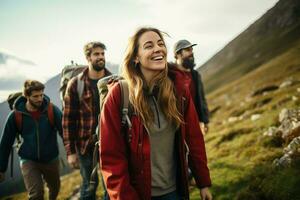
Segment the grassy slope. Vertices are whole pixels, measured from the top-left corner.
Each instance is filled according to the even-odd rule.
[[[74,190],[78,190],[80,186],[81,181],[81,177],[78,169],[75,171],[62,177],[61,180],[61,187],[59,195],[57,199],[58,200],[65,200],[67,199],[73,194]],[[27,193],[25,192],[23,193],[18,194],[3,198],[0,200],[14,200],[27,199]],[[99,198],[100,200],[103,195],[103,191],[101,183],[98,188],[97,195]],[[48,199],[47,195],[47,190],[45,187],[45,199]]]
[[[207,92],[211,92],[221,87],[225,82],[228,83],[236,80],[259,67],[275,57],[285,52],[299,39],[300,31],[300,1],[296,0],[279,0],[274,7],[269,10],[239,35],[231,41],[221,50],[199,68],[203,76],[203,79],[205,83]]]
[[[238,79],[249,72],[255,69],[261,65],[267,62],[272,58],[285,51],[295,42],[295,38],[299,38],[300,30],[299,26],[296,26],[295,28],[287,32],[280,30],[275,30],[269,35],[263,37],[244,34],[250,38],[244,38],[238,45],[244,46],[248,46],[247,50],[244,50],[243,53],[235,52],[230,61],[227,61],[224,67],[210,76],[205,76],[205,72],[203,75],[204,82],[206,83],[206,91],[210,92],[222,86],[224,82],[230,82]],[[243,41],[247,43],[243,45]]]
[[[300,40],[294,44],[294,47],[266,63],[259,68],[240,79],[231,83],[208,95],[208,101],[211,109],[221,105],[221,108],[212,116],[210,133],[205,136],[207,148],[210,169],[214,185],[212,190],[216,199],[300,199],[300,191],[296,191],[300,183],[300,178],[298,178],[300,167],[296,165],[292,168],[280,171],[271,168],[271,164],[274,159],[282,155],[282,142],[278,139],[274,139],[263,137],[262,133],[267,130],[269,126],[278,125],[278,115],[282,108],[295,108],[300,106],[300,93],[296,91],[300,84],[295,84],[289,87],[280,89],[261,96],[254,97],[250,100],[246,101],[247,97],[256,89],[271,85],[279,85],[290,76],[295,80],[300,80]],[[244,120],[232,123],[223,123],[229,116],[239,116],[243,114],[247,116]],[[254,121],[250,121],[250,115],[258,113],[262,115],[261,119]],[[269,99],[267,103],[259,105],[258,101],[263,103],[265,99]],[[198,192],[194,191],[193,196],[197,199]],[[298,97],[297,101],[292,101],[292,96]]]

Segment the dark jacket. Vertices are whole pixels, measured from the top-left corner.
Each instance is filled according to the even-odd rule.
[[[201,74],[197,71],[193,69],[191,71],[193,81],[195,84],[196,94],[196,98],[194,101],[195,107],[197,111],[198,116],[200,121],[205,123],[205,124],[209,123],[209,112],[206,99],[205,96],[204,87],[202,81]]]
[[[45,96],[44,97],[42,105],[42,112],[37,122],[27,111],[25,106],[27,99],[22,96],[17,99],[15,104],[15,108],[22,113],[22,129],[20,135],[23,141],[18,152],[21,159],[30,160],[39,162],[44,163],[51,161],[57,157],[59,153],[58,149],[57,136],[57,130],[62,136],[62,124],[61,126],[62,115],[61,111],[54,105],[53,106],[54,119],[55,123],[55,127],[52,127],[48,119],[47,108],[50,101],[49,97]],[[6,171],[8,162],[8,158],[11,151],[12,146],[16,138],[17,132],[17,127],[15,117],[15,112],[11,111],[7,118],[2,136],[0,143],[0,171],[2,172]]]
[[[118,84],[111,89],[108,95],[106,102],[101,113],[100,124],[100,162],[101,170],[111,200],[151,200],[151,178],[150,141],[148,133],[139,116],[133,114],[131,118],[132,127],[128,133],[124,133],[121,128],[120,109],[120,88]],[[188,164],[194,175],[198,188],[207,187],[211,185],[209,170],[207,166],[207,160],[204,141],[198,122],[198,118],[189,91],[176,78],[176,72],[173,74],[175,82],[176,94],[178,101],[179,108],[184,117],[184,124],[182,124],[175,134],[175,146],[177,161],[177,182],[178,190],[182,199],[189,199],[188,184]],[[131,135],[129,142],[124,135]]]

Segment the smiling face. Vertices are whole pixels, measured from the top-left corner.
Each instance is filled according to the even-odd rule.
[[[166,69],[167,56],[166,58],[167,52],[167,48],[166,50],[165,44],[163,40],[156,32],[152,31],[148,31],[148,32],[143,33],[138,40],[138,50],[137,55],[135,61],[137,63],[140,65],[141,71],[146,78],[150,78],[154,76],[162,70]]]
[[[93,49],[92,50],[90,56],[87,57],[88,62],[89,62],[95,71],[100,71],[105,68],[105,50],[103,48],[97,47]]]

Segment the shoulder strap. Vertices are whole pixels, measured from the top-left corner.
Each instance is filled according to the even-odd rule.
[[[17,128],[17,132],[20,133],[22,129],[22,117],[23,117],[21,112],[20,112],[16,110],[14,110],[15,118],[15,120]]]
[[[48,119],[52,127],[55,127],[54,114],[54,107],[52,103],[50,101],[47,108],[47,111]]]
[[[83,74],[82,71],[77,77],[77,94],[78,92],[79,101],[81,101],[82,96],[84,88],[84,82],[81,78]]]
[[[127,123],[128,128],[130,129],[132,126],[129,116],[129,94],[128,83],[124,80],[120,80],[121,96],[121,104],[122,106],[121,111],[122,117],[121,122],[122,120],[122,124],[124,127]]]

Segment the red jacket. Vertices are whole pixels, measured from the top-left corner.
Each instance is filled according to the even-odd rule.
[[[110,91],[101,113],[100,124],[100,161],[101,171],[111,200],[151,200],[151,171],[150,148],[150,140],[147,132],[139,117],[135,114],[131,118],[132,125],[131,132],[126,134],[132,136],[130,141],[125,139],[125,134],[121,132],[121,120],[120,107],[121,109],[120,89],[119,85],[115,85]],[[211,185],[209,170],[207,166],[207,161],[203,136],[200,129],[196,112],[189,91],[175,78],[181,72],[177,71],[172,73],[171,77],[175,80],[176,95],[179,99],[180,110],[184,115],[185,124],[182,124],[176,133],[175,140],[175,146],[178,158],[177,188],[180,194],[183,199],[189,199],[188,190],[188,170],[187,154],[189,165],[193,173],[197,184],[199,188],[207,187]]]

